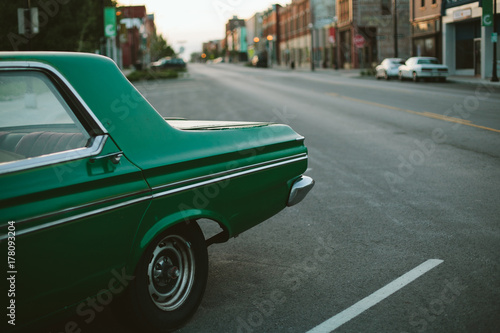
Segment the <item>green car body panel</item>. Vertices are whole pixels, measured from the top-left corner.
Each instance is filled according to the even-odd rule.
[[[292,186],[307,169],[307,152],[303,138],[286,125],[242,122],[214,122],[164,119],[127,80],[113,62],[107,58],[89,54],[40,52],[36,53],[0,53],[0,73],[38,71],[51,80],[83,124],[92,139],[87,147],[31,159],[0,164],[0,220],[2,253],[8,253],[8,221],[15,221],[16,299],[17,304],[16,323],[25,323],[81,305],[84,300],[108,289],[117,288],[119,274],[132,274],[144,251],[153,239],[173,225],[203,218],[218,222],[223,231],[217,242],[226,241],[274,215],[286,207]]]

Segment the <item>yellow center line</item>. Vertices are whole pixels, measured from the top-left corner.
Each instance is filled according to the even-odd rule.
[[[434,113],[428,112],[420,112],[411,110],[378,103],[345,96],[340,95],[337,93],[327,93],[327,95],[342,98],[348,100],[378,107],[391,109],[393,110],[400,111],[430,118],[451,122],[461,124],[486,130],[500,133],[500,130],[478,125],[474,124],[469,120],[458,118],[451,117]]]

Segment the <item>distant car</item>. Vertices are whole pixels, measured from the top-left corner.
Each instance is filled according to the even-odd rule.
[[[224,63],[225,61],[223,57],[219,57],[213,60],[214,65],[215,64],[220,63]]]
[[[152,63],[150,67],[153,69],[185,69],[187,66],[183,59],[180,58],[166,57]]]
[[[376,68],[376,78],[378,79],[383,78],[387,80],[388,80],[392,77],[398,77],[398,70],[400,65],[404,64],[404,60],[400,58],[385,58]]]
[[[446,65],[440,64],[438,59],[433,57],[411,57],[404,63],[406,64],[400,66],[398,72],[398,76],[400,80],[411,79],[415,82],[417,82],[421,79],[430,79],[435,78],[440,81],[444,82],[449,74],[448,68]]]
[[[302,200],[315,183],[311,178],[303,175],[307,168],[308,154],[303,137],[286,125],[265,122],[201,121],[163,118],[130,83],[111,59],[91,54],[48,52],[0,52],[0,251],[6,260],[8,288],[7,313],[8,329],[1,332],[37,332],[41,321],[65,313],[73,318],[56,331],[80,332],[108,305],[115,308],[139,327],[141,332],[169,332],[185,323],[196,310],[202,299],[208,276],[208,246],[227,241]],[[205,237],[198,224],[199,219],[221,228],[219,233]],[[254,247],[260,247],[261,239],[254,239]],[[239,270],[236,262],[232,269]]]

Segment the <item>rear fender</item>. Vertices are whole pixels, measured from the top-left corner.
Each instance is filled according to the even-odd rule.
[[[220,242],[222,235],[226,236],[224,242],[228,239],[230,234],[232,234],[228,224],[223,217],[216,213],[208,210],[192,209],[179,211],[158,220],[154,217],[146,217],[142,222],[135,239],[130,260],[127,265],[128,271],[133,273],[137,264],[150,243],[157,237],[169,229],[176,225],[184,223],[197,223],[196,221],[200,219],[207,219],[219,224],[219,226],[223,229],[223,233],[218,237],[218,241],[213,241],[211,243]]]

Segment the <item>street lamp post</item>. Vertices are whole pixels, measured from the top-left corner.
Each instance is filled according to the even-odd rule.
[[[398,58],[398,32],[397,13],[397,0],[392,0],[393,14],[392,12],[393,17],[393,21],[394,45],[394,57],[397,58]]]
[[[273,37],[272,35],[268,35],[267,37],[268,43],[268,67],[272,67],[273,48]]]
[[[311,21],[309,25],[310,29],[311,37],[311,50],[310,54],[311,66],[311,71],[314,71],[315,69],[314,58],[314,9],[313,11],[314,7],[313,0],[311,0],[309,1],[310,13],[310,21]]]
[[[497,40],[495,39],[493,43],[493,65],[491,82],[498,82],[499,80],[497,74]],[[492,0],[493,2],[493,21],[492,19],[493,25],[493,32],[495,36],[495,38],[498,38],[497,35],[495,18],[497,10],[497,2],[496,0]]]

